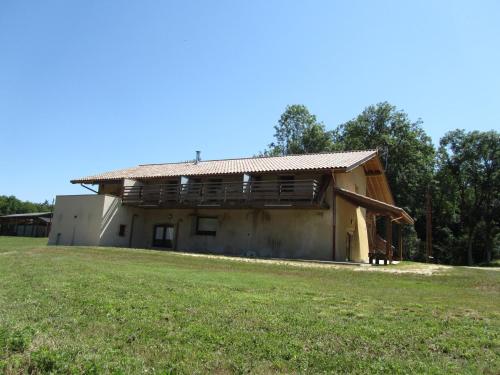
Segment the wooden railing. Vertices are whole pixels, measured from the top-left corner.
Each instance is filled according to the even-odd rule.
[[[318,204],[319,184],[317,180],[311,179],[307,180],[277,181],[227,182],[212,182],[177,184],[160,184],[136,186],[125,186],[123,190],[122,199],[123,204],[147,207],[173,207],[222,206],[308,206]]]
[[[377,234],[375,237],[374,242],[371,246],[371,247],[369,251],[369,263],[371,264],[374,259],[376,263],[377,265],[379,261],[379,260],[383,260],[385,265],[386,263],[387,265],[387,260],[386,247],[387,241],[381,237]],[[393,252],[394,254],[395,247],[391,245],[391,252]]]

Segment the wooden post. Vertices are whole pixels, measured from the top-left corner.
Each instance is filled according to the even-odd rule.
[[[336,259],[336,206],[336,197],[335,184],[336,186],[335,175],[333,171],[332,172],[331,184],[332,188],[332,260],[335,261]]]
[[[386,258],[391,264],[392,262],[392,221],[390,216],[386,216]]]
[[[398,227],[398,238],[399,256],[399,260],[402,261],[403,261],[403,251],[402,234],[402,224],[399,224]]]
[[[428,262],[431,260],[432,256],[432,219],[431,196],[430,191],[428,188],[426,195],[426,261]]]

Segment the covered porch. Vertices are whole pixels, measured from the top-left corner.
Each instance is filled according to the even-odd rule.
[[[366,220],[368,236],[369,250],[369,263],[379,264],[381,260],[385,264],[390,263],[395,259],[402,261],[403,257],[402,225],[414,225],[414,220],[401,208],[339,187],[335,187],[335,191],[338,196],[355,205],[366,209]],[[384,220],[385,233],[384,238],[377,232],[377,219]],[[393,224],[397,224],[397,241],[393,244]]]

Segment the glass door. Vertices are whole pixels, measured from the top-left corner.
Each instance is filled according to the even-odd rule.
[[[167,224],[163,224],[154,226],[153,241],[153,247],[169,248],[173,248],[174,232],[174,226]]]

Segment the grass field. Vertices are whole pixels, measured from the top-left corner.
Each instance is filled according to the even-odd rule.
[[[45,246],[45,240],[5,237],[0,237],[0,372],[9,373],[325,373],[500,373],[500,272],[493,269],[450,268],[428,275],[355,271],[355,267],[343,267],[335,269],[239,262],[221,259],[210,259],[148,250]],[[409,268],[407,264],[393,267]]]

